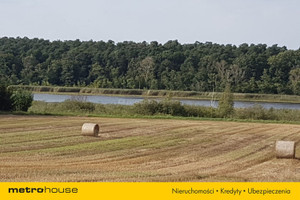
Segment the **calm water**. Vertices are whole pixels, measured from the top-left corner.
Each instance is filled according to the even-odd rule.
[[[36,101],[55,102],[62,102],[69,99],[77,99],[75,98],[83,99],[89,102],[95,103],[108,104],[132,105],[135,103],[142,101],[145,98],[141,97],[124,97],[112,96],[90,95],[80,96],[68,95],[46,94],[34,94],[34,100]],[[284,103],[275,103],[253,102],[247,102],[235,101],[234,106],[234,107],[239,108],[243,108],[250,107],[256,104],[259,104],[268,109],[272,107],[276,109],[300,109],[300,104]],[[219,102],[216,102],[212,103],[211,101],[207,100],[178,100],[180,101],[184,104],[191,105],[210,106],[217,107],[218,103]]]

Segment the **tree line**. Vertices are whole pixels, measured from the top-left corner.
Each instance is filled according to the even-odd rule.
[[[181,44],[176,40],[171,40],[163,44],[154,41],[149,43],[128,41],[116,43],[110,40],[106,42],[102,41],[52,41],[41,39],[15,38],[1,37],[0,42],[0,84],[11,85],[42,85],[65,86],[80,86],[102,88],[151,89],[198,91],[213,91],[222,92],[227,84],[231,84],[231,91],[245,93],[300,94],[300,50],[288,50],[285,46],[281,47],[277,45],[269,46],[262,44],[221,45],[209,42],[204,43],[196,42],[192,44]]]

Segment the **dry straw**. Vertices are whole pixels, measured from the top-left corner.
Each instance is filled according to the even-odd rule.
[[[279,158],[295,158],[295,142],[293,141],[276,141],[276,145],[275,147],[276,153],[276,157]]]
[[[99,126],[98,124],[90,123],[84,123],[82,126],[82,134],[88,136],[93,136],[97,137],[99,133]]]

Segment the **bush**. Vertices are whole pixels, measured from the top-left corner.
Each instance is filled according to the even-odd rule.
[[[219,101],[218,108],[219,113],[219,117],[223,117],[226,118],[232,116],[232,115],[234,112],[234,107],[233,94],[231,92],[230,86],[231,85],[227,84],[223,93]]]
[[[160,102],[159,103],[160,106],[158,107],[160,108],[159,112],[164,114],[168,114],[174,116],[186,116],[186,112],[184,107],[181,103],[180,101],[175,101],[167,99],[164,100]]]
[[[278,120],[293,121],[300,121],[300,110],[288,109],[273,109],[276,116]]]
[[[190,117],[201,117],[212,118],[216,118],[218,116],[217,111],[217,109],[212,107],[201,106],[189,105],[184,105],[185,111],[187,116]]]
[[[137,114],[146,115],[165,114],[175,116],[186,116],[186,112],[184,106],[178,101],[174,101],[169,99],[165,99],[165,100],[159,102],[154,100],[148,100],[146,99],[141,102],[134,104],[134,110]]]
[[[10,87],[8,90],[7,87],[3,86],[0,86],[0,110],[7,111],[27,111],[28,109],[32,104],[33,100],[33,96],[31,92],[22,89],[18,89],[14,90],[15,89]]]
[[[95,104],[91,103],[92,102],[87,102],[72,100],[65,100],[61,105],[61,109],[65,111],[74,112],[93,112],[95,109]]]
[[[137,114],[146,115],[153,115],[158,113],[161,108],[160,109],[161,105],[157,102],[158,101],[145,99],[141,102],[137,103],[134,104],[134,110]]]
[[[12,106],[11,105],[11,99],[10,101],[11,92],[9,92],[5,86],[1,85],[0,88],[0,110],[3,111],[7,111],[11,110]]]
[[[237,109],[236,113],[236,117],[241,119],[245,119],[262,120],[279,120],[278,115],[273,108],[267,109],[263,108],[263,106],[255,104],[255,105],[248,108]]]
[[[23,90],[15,90],[17,91],[13,91],[11,96],[10,97],[11,102],[12,110],[17,111],[27,111],[28,109],[32,104],[33,100],[33,96],[31,92]]]
[[[28,110],[28,112],[32,113],[45,114],[50,113],[52,111],[56,111],[55,106],[58,103],[50,103],[52,104],[42,101],[33,101],[32,105]]]

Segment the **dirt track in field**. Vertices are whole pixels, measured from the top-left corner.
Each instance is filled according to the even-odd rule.
[[[179,182],[184,181],[271,181],[300,181],[300,125],[248,123],[204,121],[180,120],[98,118],[76,117],[30,116],[24,116],[2,115],[0,119],[0,181],[27,181],[76,181],[162,181],[166,182],[173,181]],[[276,159],[274,148],[275,140],[291,140],[297,142],[296,159]],[[86,122],[94,122],[100,125],[101,137],[81,136],[81,125]]]

